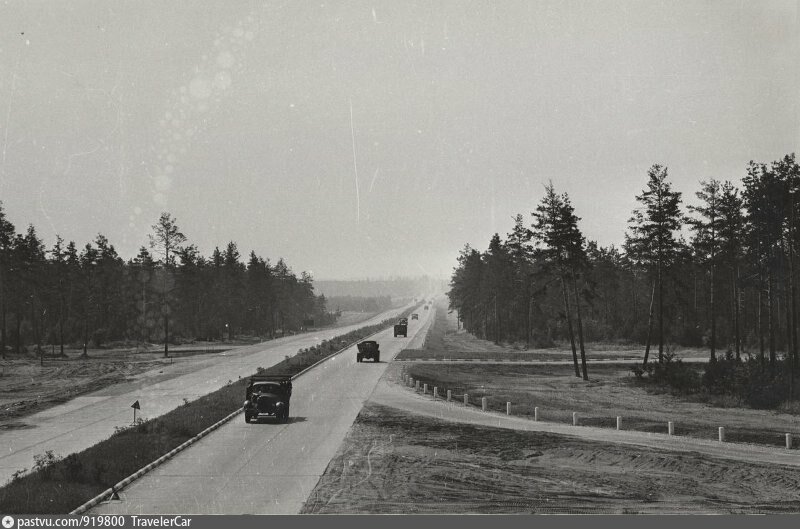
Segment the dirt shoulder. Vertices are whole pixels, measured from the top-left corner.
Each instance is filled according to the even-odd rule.
[[[699,454],[594,441],[543,432],[519,431],[460,423],[451,423],[385,406],[367,404],[303,508],[306,513],[594,513],[768,513],[800,511],[800,475],[797,470],[770,465],[735,462]]]

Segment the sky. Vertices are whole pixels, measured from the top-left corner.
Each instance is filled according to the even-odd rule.
[[[507,235],[518,212],[529,219],[548,182],[570,195],[585,235],[603,245],[620,244],[651,164],[666,165],[675,188],[691,203],[702,179],[741,180],[749,160],[769,162],[797,150],[800,143],[800,51],[797,1],[568,1],[306,1],[30,0],[0,2],[0,201],[19,232],[32,223],[49,248],[57,234],[82,246],[102,232],[125,259],[135,256],[162,211],[170,212],[187,238],[205,255],[233,240],[244,257],[252,250],[274,262],[282,256],[297,273],[304,269],[320,279],[379,278],[400,275],[449,275],[465,242],[482,251],[495,231]]]

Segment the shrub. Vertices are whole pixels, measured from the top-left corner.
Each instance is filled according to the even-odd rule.
[[[47,480],[51,479],[53,475],[53,471],[55,464],[61,460],[61,457],[55,455],[52,450],[48,450],[43,454],[38,454],[34,455],[34,466],[32,470],[34,472],[39,472],[43,480]]]

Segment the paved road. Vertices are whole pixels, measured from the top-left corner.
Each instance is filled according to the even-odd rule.
[[[131,406],[137,399],[141,406],[141,417],[152,418],[163,414],[182,404],[185,399],[193,400],[225,385],[228,381],[251,375],[259,367],[268,367],[301,349],[361,327],[377,323],[402,311],[405,307],[383,313],[368,320],[349,326],[322,330],[237,348],[211,355],[198,361],[177,361],[173,364],[162,366],[137,376],[134,381],[115,385],[85,395],[14,422],[14,428],[0,431],[0,483],[5,483],[16,470],[33,467],[33,456],[49,450],[62,456],[83,450],[110,436],[116,427],[130,424],[133,417]]]
[[[404,348],[420,347],[435,311],[420,311],[420,320],[409,320],[409,338],[394,338],[391,329],[375,335],[381,349],[381,363],[357,363],[354,347],[327,361],[294,381],[290,424],[261,423],[247,425],[240,416],[132,484],[121,493],[122,501],[101,504],[92,510],[92,514],[109,513],[132,514],[150,513],[233,514],[297,514],[340,445],[365,401],[369,398],[392,358]]]

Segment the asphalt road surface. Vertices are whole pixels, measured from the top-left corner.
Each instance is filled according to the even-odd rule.
[[[356,348],[352,347],[300,377],[294,382],[290,408],[291,417],[288,425],[268,421],[249,425],[239,416],[166,463],[147,474],[122,491],[121,500],[100,504],[92,510],[92,514],[118,513],[123,514],[291,514],[298,513],[340,445],[364,403],[369,398],[392,358],[403,349],[420,347],[432,320],[434,311],[420,311],[420,320],[409,320],[409,338],[393,337],[392,328],[373,337],[380,345],[381,363],[356,363]]]
[[[15,471],[33,467],[34,456],[51,450],[57,455],[63,456],[83,450],[110,436],[116,427],[130,425],[133,419],[132,404],[138,400],[141,407],[140,418],[154,418],[182,405],[184,399],[193,400],[225,385],[228,381],[252,375],[258,367],[266,367],[276,364],[287,355],[295,355],[299,349],[310,347],[322,341],[395,316],[406,307],[382,313],[368,320],[349,326],[322,330],[237,348],[211,355],[196,362],[182,360],[138,375],[134,381],[114,385],[73,399],[65,403],[15,421],[15,428],[0,430],[0,483],[6,483]]]

